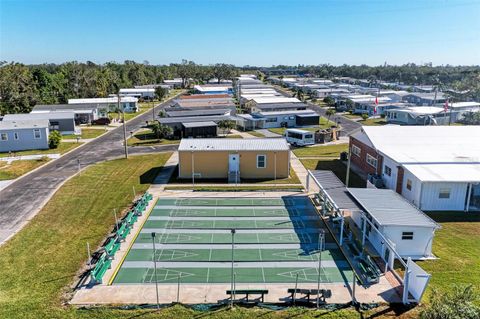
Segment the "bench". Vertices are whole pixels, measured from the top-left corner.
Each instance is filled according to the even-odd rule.
[[[117,242],[116,238],[111,238],[108,243],[104,246],[104,249],[107,254],[109,257],[113,257],[115,253],[119,250],[120,246],[120,244],[121,243]]]
[[[125,222],[129,224],[130,226],[134,224],[137,221],[138,217],[135,213],[134,211],[130,211],[127,215],[125,219]]]
[[[291,294],[291,299],[294,300],[294,296],[294,295],[298,294],[305,295],[309,303],[311,300],[310,296],[311,297],[312,295],[317,296],[318,294],[321,303],[326,303],[325,299],[327,298],[331,298],[332,294],[331,290],[329,289],[319,289],[321,290],[313,289],[297,289],[291,288],[286,291],[290,294]],[[298,299],[296,298],[295,298],[296,301]]]
[[[122,223],[119,229],[117,230],[116,235],[119,241],[123,240],[127,237],[130,232],[130,228],[126,222]]]
[[[246,302],[249,302],[249,296],[252,295],[261,295],[261,302],[264,302],[264,295],[267,294],[268,294],[268,290],[260,289],[238,289],[234,290],[228,290],[227,289],[226,294],[231,296],[232,299],[233,297],[233,295],[245,295],[246,297]]]
[[[94,269],[91,272],[91,276],[94,282],[97,283],[102,283],[102,279],[108,269],[110,269],[111,264],[111,260],[108,258],[106,254],[103,254],[97,262]]]

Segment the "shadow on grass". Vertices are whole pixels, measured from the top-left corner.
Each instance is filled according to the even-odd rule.
[[[426,214],[437,222],[443,223],[448,222],[480,222],[480,212],[470,212],[466,213],[455,211],[437,211],[435,212],[425,212]]]
[[[395,316],[396,317],[403,315],[417,306],[416,304],[408,305],[404,305],[400,303],[391,303],[388,307],[377,310],[373,313],[369,315],[364,317],[364,318],[369,319],[378,318],[391,317]]]
[[[332,159],[328,160],[319,160],[316,165],[315,170],[329,170],[333,172],[343,183],[345,183],[346,175],[347,170],[346,167],[341,160],[337,159]],[[353,187],[364,188],[366,187],[366,182],[359,176],[355,173],[351,171],[350,174],[350,178],[349,187]]]
[[[154,182],[155,178],[160,172],[163,167],[164,166],[158,166],[160,167],[155,167],[150,169],[142,174],[140,177],[140,184],[151,184]]]

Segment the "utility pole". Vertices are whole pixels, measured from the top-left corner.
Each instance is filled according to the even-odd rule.
[[[120,91],[118,91],[117,96],[117,108],[122,111],[123,123],[124,146],[125,158],[128,159],[128,155],[127,140],[127,135],[125,119],[125,110],[120,108],[121,100],[120,95]]]
[[[319,230],[318,247],[319,254],[318,261],[318,269],[317,288],[317,297],[316,306],[317,310],[319,308],[320,288],[321,276],[322,262],[322,258],[321,253],[322,255],[324,236],[324,231],[325,230],[321,229]]]
[[[349,185],[350,170],[351,160],[351,146],[349,145],[348,153],[347,168],[346,178],[346,182],[345,184],[348,189]]]
[[[156,233],[154,232],[151,233],[153,248],[153,254],[154,272],[155,281],[156,293],[156,297],[157,309],[161,308],[160,307],[159,302],[158,281],[157,275],[156,258],[156,254],[155,239]]]

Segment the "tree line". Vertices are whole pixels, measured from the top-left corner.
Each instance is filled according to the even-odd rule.
[[[397,82],[408,84],[428,84],[443,88],[449,88],[460,91],[468,91],[464,97],[480,100],[480,66],[440,66],[408,64],[399,66],[385,65],[380,66],[354,65],[333,66],[328,64],[312,66],[289,66],[281,65],[265,68],[252,66],[236,67],[229,64],[201,65],[187,60],[167,65],[152,65],[147,62],[139,63],[128,60],[122,63],[110,62],[103,64],[97,64],[88,61],[84,63],[74,61],[61,64],[26,65],[14,62],[0,62],[0,114],[29,112],[35,104],[47,104],[66,103],[69,98],[106,97],[119,89],[148,84],[159,83],[166,79],[181,78],[184,88],[192,83],[204,83],[215,77],[219,81],[232,78],[240,73],[255,73],[261,79],[270,74],[296,74],[302,76],[312,76],[324,78],[332,78],[338,76],[345,76],[360,79],[367,79],[372,82],[380,81]]]
[[[180,63],[167,65],[151,65],[147,62],[139,63],[132,61],[125,61],[121,63],[110,62],[103,64],[96,64],[92,62],[80,63],[76,61],[58,64],[27,65],[13,62],[9,63],[0,62],[0,114],[15,113],[27,113],[37,104],[49,104],[66,103],[69,98],[76,98],[106,97],[110,94],[117,92],[119,88],[129,88],[139,85],[161,83],[166,79],[181,78],[184,88],[190,83],[190,78],[195,83],[203,83],[215,77],[218,81],[230,79],[238,74],[239,69],[232,65],[221,63],[213,65],[200,65],[190,61],[184,60]]]
[[[383,81],[394,83],[401,83],[409,85],[432,85],[441,89],[450,89],[458,91],[465,91],[465,97],[480,100],[480,66],[454,66],[450,65],[438,66],[434,66],[430,63],[419,65],[412,63],[401,65],[390,65],[386,64],[378,66],[358,65],[346,65],[334,66],[329,64],[313,65],[300,65],[294,66],[280,65],[259,69],[267,75],[273,74],[278,75],[297,74],[301,76],[311,76],[330,79],[336,77],[349,77],[357,79],[365,79],[372,83]]]

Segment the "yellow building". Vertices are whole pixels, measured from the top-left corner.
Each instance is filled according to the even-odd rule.
[[[179,155],[179,178],[188,179],[194,178],[203,179],[227,179],[230,181],[240,181],[240,179],[275,179],[286,178],[289,176],[290,164],[290,152],[288,144],[284,138],[256,139],[242,139],[212,138],[210,139],[182,139],[178,149]]]

